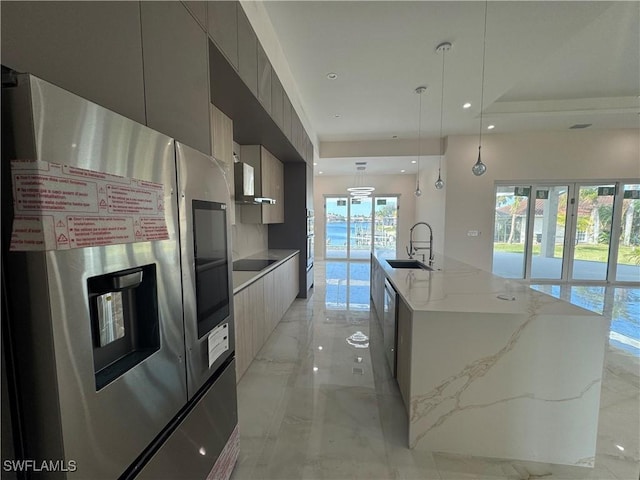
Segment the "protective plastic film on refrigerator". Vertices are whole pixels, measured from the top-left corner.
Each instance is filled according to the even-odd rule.
[[[176,141],[32,76],[19,75],[17,85],[3,89],[2,201],[3,243],[2,247],[3,299],[3,345],[10,395],[12,425],[20,438],[16,442],[16,458],[34,460],[26,466],[26,474],[44,478],[130,478],[169,462],[163,452],[178,452],[193,465],[180,473],[184,477],[207,476],[237,423],[233,352],[233,329],[230,281],[217,248],[226,246],[228,231],[202,227],[196,265],[205,284],[226,282],[226,289],[207,292],[198,308],[195,326],[183,316],[183,283],[176,167]],[[192,211],[215,223],[224,209],[224,202],[212,203]],[[200,288],[198,280],[185,286],[185,305],[189,305],[190,287]],[[218,360],[209,365],[210,349],[214,349]],[[164,473],[175,479],[178,474],[165,469]]]

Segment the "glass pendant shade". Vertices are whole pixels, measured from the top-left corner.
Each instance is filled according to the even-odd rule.
[[[420,197],[422,194],[422,192],[420,188],[419,181],[420,180],[418,180],[415,192],[414,193],[416,197]]]
[[[434,185],[435,185],[435,188],[439,190],[443,188],[444,186],[444,182],[441,178],[440,167],[439,169],[439,173],[438,178]]]
[[[486,171],[487,168],[485,164],[482,163],[481,158],[481,152],[480,154],[481,147],[479,146],[478,158],[476,163],[472,166],[472,171],[474,175],[479,176],[483,175]]]

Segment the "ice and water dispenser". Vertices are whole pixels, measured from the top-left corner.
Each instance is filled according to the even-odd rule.
[[[160,348],[159,319],[157,297],[156,264],[143,266],[92,277],[87,280],[91,322],[96,390],[99,390],[134,367]]]

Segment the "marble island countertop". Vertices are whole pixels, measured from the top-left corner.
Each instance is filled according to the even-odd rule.
[[[548,313],[593,316],[593,312],[588,311],[564,301],[531,289],[520,282],[499,277],[488,272],[437,253],[432,264],[433,271],[418,269],[394,268],[387,263],[385,256],[373,254],[397,292],[412,311],[470,312],[479,313],[523,313],[533,301],[536,305],[539,313]]]
[[[279,266],[285,261],[299,253],[299,250],[287,249],[269,249],[251,255],[247,257],[243,257],[242,260],[247,259],[271,259],[276,260],[276,262],[259,271],[232,271],[233,293],[235,294],[266,274]],[[234,259],[234,261],[241,260],[239,257],[238,259]]]
[[[397,308],[396,375],[408,417],[408,444],[410,448],[492,458],[587,467],[594,467],[601,383],[608,326],[604,317],[532,289],[516,281],[505,279],[441,255],[436,255],[432,271],[393,268],[381,257],[373,255],[372,298],[380,299],[380,273],[390,280],[400,297]],[[384,332],[394,331],[388,317],[375,307],[384,324]],[[498,295],[516,298],[512,301],[498,299]]]

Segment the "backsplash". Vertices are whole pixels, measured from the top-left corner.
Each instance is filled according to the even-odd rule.
[[[260,224],[248,224],[238,223],[231,226],[232,242],[232,260],[240,259],[268,249],[268,226]]]

